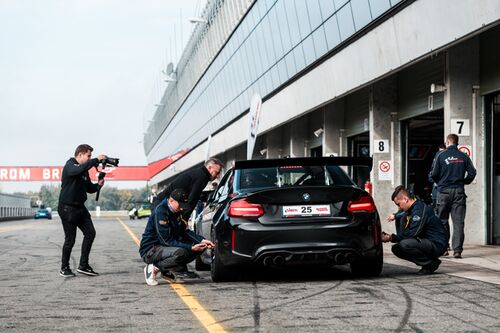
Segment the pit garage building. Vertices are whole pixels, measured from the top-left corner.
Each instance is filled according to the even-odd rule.
[[[246,159],[250,100],[257,93],[263,98],[254,158],[269,158],[311,156],[374,156],[374,166],[370,175],[357,175],[360,187],[369,178],[373,185],[373,195],[382,218],[396,209],[389,197],[397,184],[405,184],[424,200],[429,200],[431,184],[427,179],[433,157],[448,133],[457,133],[460,138],[459,146],[469,154],[478,172],[476,179],[467,189],[466,244],[500,244],[500,204],[500,173],[500,1],[493,0],[274,0],[209,0],[178,63],[169,74],[169,83],[147,129],[144,139],[144,147],[149,164],[185,150],[184,156],[155,176],[151,181],[161,187],[182,172],[201,165],[208,155],[218,157],[230,166],[235,160]]]

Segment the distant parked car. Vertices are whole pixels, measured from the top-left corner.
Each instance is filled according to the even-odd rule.
[[[149,217],[151,214],[151,204],[142,204],[140,208],[137,211],[137,217],[140,219],[145,217]]]
[[[50,211],[48,209],[42,208],[44,209],[38,209],[35,214],[34,218],[36,219],[43,218],[52,219],[52,215]]]

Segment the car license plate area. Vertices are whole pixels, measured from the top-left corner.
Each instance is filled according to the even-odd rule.
[[[284,218],[301,217],[314,217],[331,216],[331,212],[330,205],[295,205],[291,206],[282,206],[282,215]]]

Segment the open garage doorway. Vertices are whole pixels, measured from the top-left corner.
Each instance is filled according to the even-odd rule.
[[[310,148],[310,156],[313,157],[322,157],[322,153],[323,149],[322,145],[316,147]]]
[[[369,133],[365,132],[354,136],[349,137],[347,142],[348,146],[348,156],[353,157],[370,157]],[[349,167],[349,173],[350,177],[354,180],[358,187],[363,188],[366,181],[370,180],[370,173],[369,169],[359,168],[355,168]]]
[[[402,130],[403,174],[406,187],[409,189],[422,200],[428,204],[432,203],[431,193],[433,184],[428,180],[428,176],[431,169],[433,159],[441,144],[444,144],[444,114],[443,109],[428,113],[406,120],[402,122]]]

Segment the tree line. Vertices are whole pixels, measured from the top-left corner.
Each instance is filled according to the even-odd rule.
[[[88,193],[88,198],[85,204],[88,210],[95,210],[96,206],[100,206],[100,210],[129,210],[134,207],[138,208],[142,203],[146,202],[149,194],[149,188],[145,187],[138,189],[118,189],[110,186],[106,186],[101,189],[98,203],[95,200],[95,193],[93,194]],[[58,185],[42,185],[39,192],[15,193],[16,194],[39,199],[45,207],[50,207],[54,210],[57,209],[60,190],[60,184]]]

